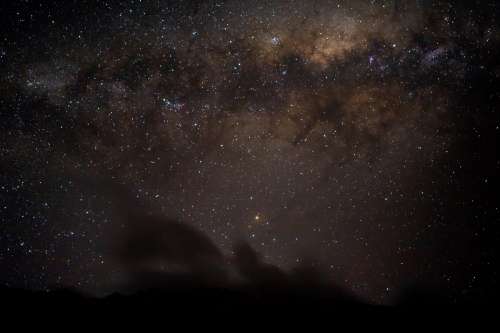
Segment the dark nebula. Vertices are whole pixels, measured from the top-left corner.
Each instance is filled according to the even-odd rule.
[[[51,4],[27,0],[1,4],[2,31],[0,43],[0,282],[2,286],[35,290],[69,288],[96,295],[187,285],[227,287],[242,286],[301,289],[303,285],[325,287],[372,304],[394,304],[409,289],[438,290],[451,302],[490,300],[497,296],[500,226],[497,184],[500,164],[496,150],[500,122],[497,109],[500,104],[500,6],[493,1],[354,1],[58,1]]]

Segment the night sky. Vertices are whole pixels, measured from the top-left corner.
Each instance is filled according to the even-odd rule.
[[[343,289],[370,303],[391,304],[404,290],[416,285],[439,290],[452,299],[486,300],[498,284],[499,200],[495,195],[500,165],[497,152],[500,96],[500,5],[492,1],[468,1],[463,4],[434,1],[162,1],[59,1],[52,3],[23,0],[0,4],[2,27],[0,34],[0,283],[5,286],[38,289],[75,288],[98,296],[127,289],[138,276],[196,275],[220,285],[236,285],[253,275],[252,264],[288,278],[301,270],[314,270],[322,280]]]

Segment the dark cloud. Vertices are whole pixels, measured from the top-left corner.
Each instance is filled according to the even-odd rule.
[[[119,242],[118,246],[113,254],[113,258],[117,263],[119,269],[123,269],[128,283],[137,288],[170,287],[172,283],[176,284],[180,283],[205,285],[212,284],[218,286],[227,282],[226,264],[223,255],[208,237],[185,223],[177,222],[166,219],[147,216],[138,216],[128,223],[122,231],[125,235]]]

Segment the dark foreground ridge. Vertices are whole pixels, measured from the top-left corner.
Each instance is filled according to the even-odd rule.
[[[416,329],[462,327],[475,327],[478,323],[482,325],[496,319],[498,304],[475,304],[470,302],[452,303],[447,299],[429,292],[410,291],[395,306],[369,305],[345,294],[332,295],[331,291],[302,289],[286,290],[257,290],[253,287],[235,289],[202,287],[194,288],[185,287],[176,289],[153,289],[127,294],[113,294],[102,298],[91,297],[72,290],[34,291],[6,288],[0,288],[1,307],[8,310],[2,313],[2,317],[8,320],[19,317],[27,320],[20,323],[37,323],[44,322],[51,326],[69,323],[94,327],[94,323],[108,322],[112,325],[127,325],[138,322],[141,326],[162,323],[171,327],[219,328],[228,327],[237,331],[276,325],[282,329],[289,327],[298,328],[303,327],[312,332],[325,328],[329,330],[338,330],[342,328],[373,328],[379,325],[385,329],[393,328],[399,331],[402,327]]]
[[[130,294],[116,293],[103,297],[97,297],[86,295],[75,290],[63,289],[48,291],[34,291],[4,287],[0,287],[0,297],[2,305],[9,305],[12,309],[20,305],[24,310],[37,309],[78,309],[87,311],[106,310],[116,311],[129,310],[144,311],[158,309],[167,310],[177,313],[189,312],[228,313],[236,313],[249,311],[264,312],[271,310],[277,312],[325,313],[330,312],[348,312],[361,310],[369,312],[390,310],[415,311],[421,311],[429,314],[438,309],[441,313],[445,310],[474,312],[497,308],[495,302],[479,303],[463,300],[453,301],[441,295],[427,291],[411,290],[406,293],[394,305],[386,306],[369,304],[345,293],[336,293],[332,290],[310,289],[257,289],[253,287],[231,288],[203,287],[185,287],[178,288],[149,289]]]

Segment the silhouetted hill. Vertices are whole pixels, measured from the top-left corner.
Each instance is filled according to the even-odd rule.
[[[376,327],[384,329],[433,329],[458,327],[476,329],[480,325],[495,321],[497,307],[492,305],[486,306],[452,305],[430,294],[408,293],[398,306],[381,306],[369,305],[349,297],[345,298],[325,295],[319,290],[256,290],[252,288],[242,288],[230,289],[201,287],[196,288],[149,290],[142,291],[127,295],[117,293],[101,298],[90,297],[71,290],[59,290],[48,292],[0,288],[0,305],[4,310],[0,316],[2,320],[15,318],[13,322],[38,326],[42,322],[51,325],[61,325],[65,327],[92,328],[102,327],[102,321],[109,323],[112,327],[127,326],[132,322],[140,325],[141,331],[148,331],[147,326],[162,324],[167,331],[176,327],[209,329],[208,327],[219,329],[227,327],[233,331],[278,327],[282,330],[291,326],[296,331],[314,332],[319,331],[340,331],[344,329],[367,328],[372,330]]]

